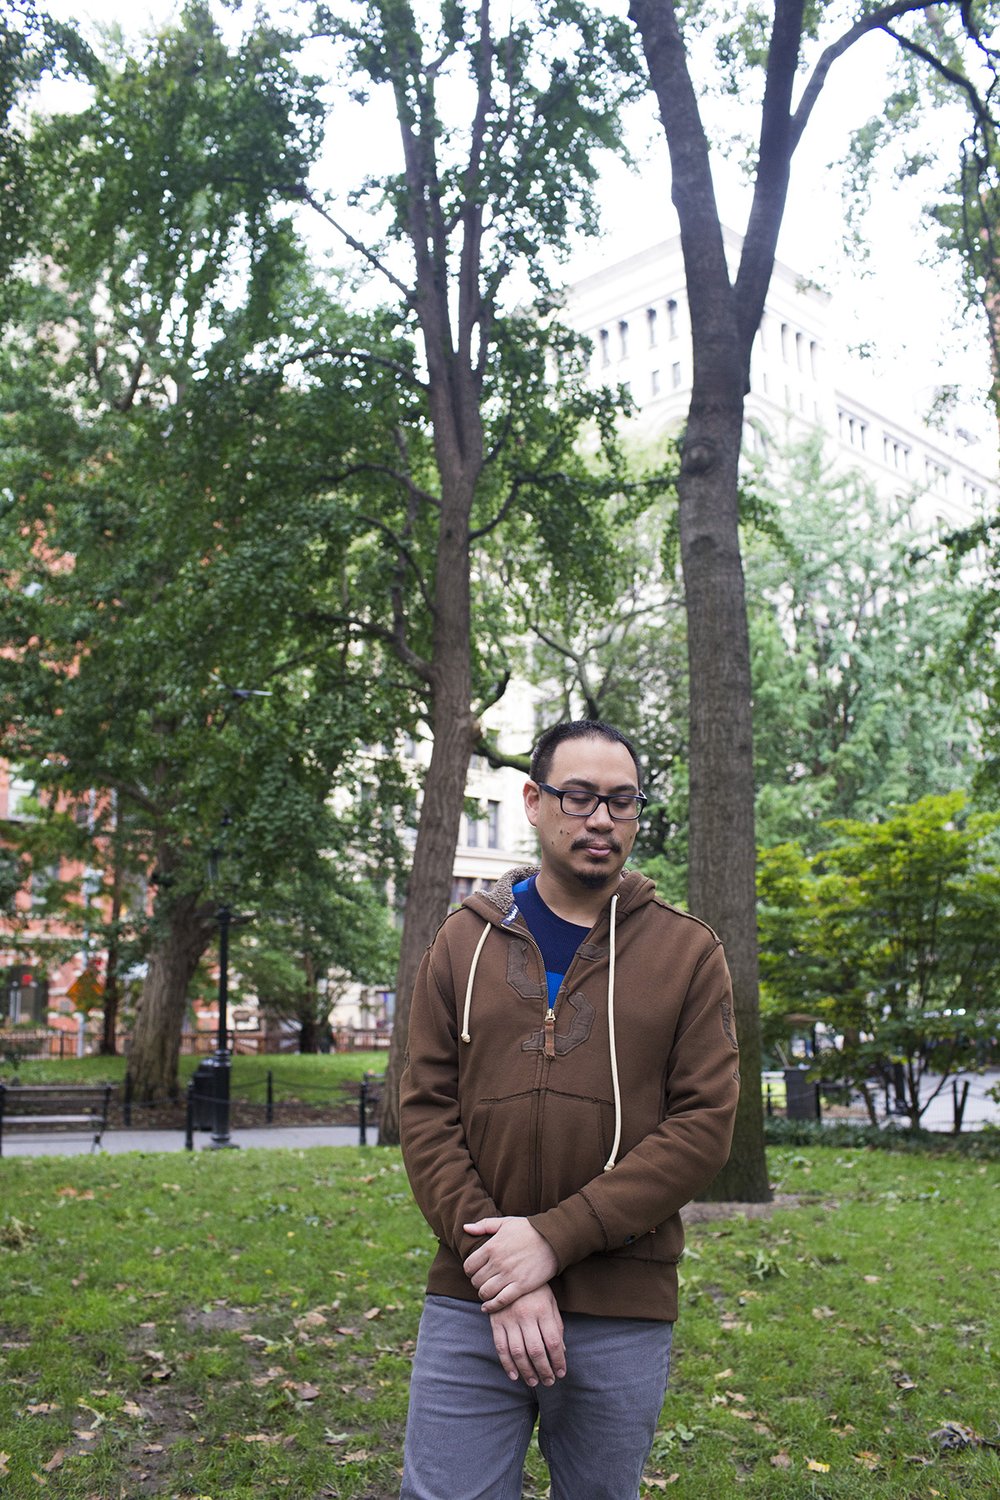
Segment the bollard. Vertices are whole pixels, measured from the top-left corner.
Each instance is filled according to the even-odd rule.
[[[273,1072],[269,1069],[266,1076],[267,1087],[266,1090],[266,1123],[270,1124],[273,1123],[274,1114],[273,1105]]]
[[[359,1094],[359,1145],[367,1146],[367,1105],[370,1075],[366,1073],[361,1082]]]
[[[127,1127],[132,1125],[131,1110],[133,1094],[133,1087],[132,1076],[130,1072],[126,1071],[124,1079],[123,1102],[123,1123]]]
[[[194,1084],[192,1080],[188,1085],[187,1090],[186,1124],[185,1139],[185,1149],[192,1152],[194,1148],[193,1138],[194,1128]]]

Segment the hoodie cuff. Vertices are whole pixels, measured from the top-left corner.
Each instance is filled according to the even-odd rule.
[[[556,1255],[559,1272],[592,1254],[605,1251],[610,1247],[603,1223],[582,1193],[577,1193],[550,1210],[530,1217],[528,1221],[547,1241]]]

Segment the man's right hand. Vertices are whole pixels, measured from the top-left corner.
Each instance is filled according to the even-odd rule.
[[[490,1315],[494,1343],[502,1367],[513,1381],[521,1377],[530,1388],[540,1383],[548,1387],[567,1373],[562,1320],[551,1288],[546,1285],[522,1296],[506,1307]]]

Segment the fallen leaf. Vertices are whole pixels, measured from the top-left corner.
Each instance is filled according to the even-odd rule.
[[[812,1308],[812,1316],[818,1320],[828,1319],[835,1316],[835,1311],[827,1306],[821,1306]]]
[[[368,1450],[355,1450],[344,1454],[341,1460],[342,1463],[360,1462],[365,1461],[369,1458],[369,1454]]]
[[[863,1279],[867,1284],[876,1284],[881,1281],[881,1277],[874,1275],[865,1275]]]
[[[826,1473],[830,1471],[830,1465],[813,1459],[807,1459],[807,1468],[811,1471],[821,1473]]]
[[[5,1476],[9,1473],[8,1465],[10,1457],[9,1453],[0,1451],[0,1477]]]
[[[732,1368],[728,1368],[714,1375],[714,1379],[717,1381],[730,1378],[733,1376],[734,1372]]]
[[[89,1442],[94,1440],[98,1435],[97,1430],[87,1429],[73,1429],[75,1436],[82,1441]]]
[[[246,1434],[242,1435],[242,1440],[249,1443],[261,1443],[267,1445],[272,1445],[276,1444],[281,1440],[276,1436],[271,1434],[259,1433],[254,1434]]]
[[[789,1454],[785,1451],[781,1451],[771,1456],[770,1462],[773,1467],[783,1470],[789,1470],[792,1466],[792,1461]]]
[[[41,1402],[34,1404],[28,1404],[25,1408],[28,1414],[50,1414],[61,1409],[56,1403]]]
[[[381,1315],[381,1308],[377,1307],[371,1307],[364,1315],[365,1319],[369,1321],[376,1319]]]
[[[337,1327],[336,1332],[344,1336],[357,1336],[358,1332],[357,1328],[345,1327]]]
[[[43,1471],[47,1473],[55,1472],[63,1463],[65,1455],[65,1450],[61,1448],[56,1450],[50,1460],[42,1466]]]
[[[853,1455],[856,1461],[869,1471],[874,1471],[880,1466],[881,1462],[880,1455],[869,1450],[863,1450]]]

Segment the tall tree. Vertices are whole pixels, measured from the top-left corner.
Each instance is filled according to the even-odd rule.
[[[353,90],[391,101],[401,142],[402,170],[361,196],[385,216],[387,245],[366,242],[345,228],[344,240],[395,289],[401,325],[416,339],[420,354],[402,378],[425,407],[431,440],[428,460],[418,470],[406,446],[388,468],[399,492],[379,524],[397,574],[390,592],[391,615],[380,622],[369,608],[353,615],[358,628],[381,634],[422,691],[433,742],[409,882],[396,990],[396,1015],[380,1124],[381,1140],[398,1140],[397,1089],[405,1051],[411,990],[421,956],[447,908],[469,758],[481,735],[481,711],[503,690],[473,633],[473,580],[484,591],[490,574],[477,558],[515,514],[529,517],[546,543],[552,568],[585,564],[597,593],[603,585],[587,547],[597,542],[587,469],[572,448],[586,415],[598,414],[607,451],[611,451],[610,403],[603,396],[584,397],[579,352],[545,317],[550,267],[575,223],[593,229],[593,150],[617,143],[623,68],[631,62],[628,28],[578,0],[541,1],[513,19],[480,0],[477,5],[443,4],[438,15],[392,0],[369,0],[341,21],[325,6],[317,10],[316,31],[339,45]],[[332,201],[309,195],[314,205],[339,228]],[[408,609],[406,589],[416,584],[416,606]],[[540,300],[534,309],[519,307],[527,295]]]
[[[245,903],[316,838],[324,799],[360,743],[393,735],[397,716],[385,713],[386,694],[372,691],[373,664],[301,629],[302,597],[338,593],[338,570],[350,540],[335,495],[299,481],[320,433],[324,469],[337,442],[349,447],[376,422],[337,378],[288,376],[305,344],[328,341],[340,310],[308,290],[283,195],[288,171],[302,177],[319,140],[314,81],[299,77],[288,58],[293,42],[263,25],[227,50],[203,6],[193,4],[178,27],[153,40],[143,58],[114,57],[82,114],[38,123],[30,141],[38,190],[30,263],[18,289],[19,318],[3,350],[4,407],[10,441],[4,454],[5,642],[0,677],[9,729],[3,749],[44,783],[81,796],[93,788],[117,796],[117,829],[129,828],[136,868],[149,874],[154,892],[146,973],[131,1055],[137,1090],[149,1097],[173,1089],[188,982],[214,931],[215,901],[205,887],[205,857],[227,806],[237,822],[230,876]]]
[[[690,902],[724,938],[733,974],[737,1024],[742,1038],[744,1083],[731,1161],[712,1187],[718,1197],[765,1199],[769,1196],[760,1098],[756,936],[752,686],[745,590],[738,531],[738,466],[752,345],[762,315],[787,197],[791,160],[832,67],[870,34],[884,32],[912,51],[911,30],[932,12],[951,36],[964,33],[970,8],[956,1],[933,7],[908,0],[872,7],[849,19],[833,3],[811,10],[799,0],[777,0],[767,9],[742,8],[736,16],[719,14],[714,50],[704,45],[710,20],[703,7],[694,14],[673,0],[632,0],[629,12],[638,30],[670,153],[672,199],[679,218],[692,330],[694,374],[679,477],[681,553],[688,623],[690,714]],[[755,102],[756,124],[752,163],[753,199],[735,275],[727,265],[697,71],[704,61],[716,82]]]

